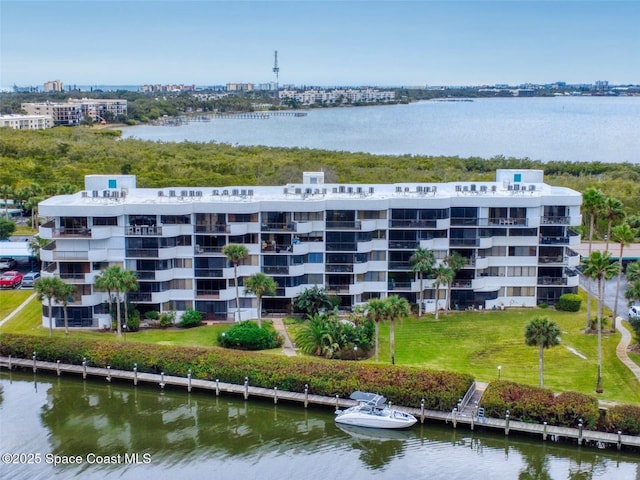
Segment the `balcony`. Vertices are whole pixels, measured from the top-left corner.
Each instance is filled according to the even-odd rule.
[[[570,237],[566,236],[542,236],[540,240],[540,243],[546,245],[566,245],[570,243]]]
[[[353,221],[326,221],[326,230],[361,230],[361,221],[357,220]]]
[[[452,246],[473,247],[477,247],[479,244],[479,239],[471,238],[450,238],[450,245]]]
[[[390,220],[389,224],[389,228],[413,229],[437,228],[437,220],[429,220],[407,219],[396,219],[394,220]]]
[[[472,288],[474,282],[470,279],[467,280],[454,280],[451,285],[452,285],[452,288],[462,288],[467,289]]]
[[[294,222],[276,222],[272,223],[261,223],[261,231],[286,231],[297,232],[297,224]]]
[[[91,237],[91,229],[84,227],[75,228],[63,227],[53,228],[52,233],[53,238],[70,237],[86,238]]]
[[[518,218],[496,217],[487,218],[489,226],[517,226],[524,227],[528,226],[528,218]]]
[[[228,225],[224,224],[211,225],[209,224],[195,224],[195,233],[230,233],[230,228]]]
[[[536,283],[540,286],[567,286],[567,277],[559,277],[543,276],[538,278]]]
[[[125,227],[125,234],[128,236],[162,236],[162,227],[153,225],[149,226],[145,225],[130,225]]]
[[[411,291],[412,289],[412,283],[414,282],[402,282],[398,281],[398,282],[392,280],[388,282],[387,286],[389,291]]]
[[[353,264],[327,264],[326,267],[326,272],[329,273],[352,273],[353,271]]]
[[[196,299],[220,299],[220,290],[198,289],[196,291]]]
[[[402,241],[397,241],[391,240],[393,241],[389,241],[389,249],[412,250],[416,250],[418,243],[416,240]]]
[[[570,218],[572,217],[566,216],[544,216],[542,217],[541,218],[541,224],[544,225],[569,225],[570,223]]]

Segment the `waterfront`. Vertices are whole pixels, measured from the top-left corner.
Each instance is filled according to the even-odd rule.
[[[403,432],[343,431],[334,425],[332,409],[305,409],[299,406],[220,396],[194,391],[190,394],[181,391],[91,380],[3,370],[0,374],[0,448],[2,452],[41,453],[41,463],[32,465],[3,465],[6,478],[70,478],[80,474],[85,478],[185,478],[252,479],[304,478],[308,479],[423,478],[442,479],[472,478],[511,479],[523,475],[527,478],[640,479],[640,459],[636,453],[605,450],[486,432],[430,422]],[[78,455],[81,464],[55,466],[47,462],[47,453],[65,458]]]
[[[477,99],[469,102],[451,101],[426,101],[406,105],[313,109],[304,117],[271,117],[267,120],[225,119],[214,118],[206,122],[192,122],[176,126],[143,125],[123,128],[123,136],[158,141],[187,141],[308,148],[380,154],[442,155],[489,158],[497,155],[546,161],[640,162],[640,97],[539,97],[535,98],[511,98]]]

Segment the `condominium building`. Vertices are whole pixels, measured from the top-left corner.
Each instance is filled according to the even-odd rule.
[[[136,272],[140,289],[127,296],[141,312],[196,309],[209,319],[256,318],[257,300],[240,289],[239,314],[236,301],[234,269],[221,252],[226,244],[244,244],[250,254],[238,267],[239,285],[250,275],[262,272],[274,278],[279,286],[275,296],[263,298],[263,309],[270,312],[290,312],[293,300],[306,289],[316,285],[341,298],[341,308],[349,309],[372,298],[398,294],[416,303],[421,286],[411,268],[410,258],[419,246],[433,251],[440,262],[455,251],[465,259],[465,265],[457,271],[452,286],[450,304],[453,309],[519,307],[554,302],[561,294],[577,291],[579,257],[572,248],[581,241],[576,228],[581,222],[581,194],[568,188],[546,185],[541,170],[497,170],[495,181],[430,184],[325,184],[322,172],[305,172],[302,182],[279,186],[137,188],[135,175],[93,175],[85,177],[85,189],[77,194],[52,197],[40,203],[39,212],[50,220],[40,228],[40,235],[53,243],[41,250],[45,275],[54,275],[76,285],[76,294],[68,310],[74,326],[98,326],[111,324],[105,308],[107,295],[94,287],[95,278],[105,267],[115,264]],[[423,281],[426,310],[445,307],[447,289],[440,288],[438,301],[432,279]],[[61,318],[61,307],[54,307],[54,317]]]
[[[41,129],[45,129],[53,127],[53,118],[49,115],[33,115],[11,114],[6,115],[0,115],[0,127],[7,127],[15,129],[29,129],[34,130]]]
[[[279,92],[279,98],[284,99],[289,98],[294,99],[302,104],[309,105],[316,103],[345,103],[349,102],[354,103],[389,102],[395,100],[395,91],[381,91],[377,89],[367,88],[362,89],[322,89],[294,90],[284,89]]]
[[[79,125],[84,117],[89,117],[94,121],[112,120],[118,117],[127,115],[127,100],[119,99],[92,99],[85,98],[81,99],[69,99],[65,102],[22,103],[21,108],[31,115],[47,115],[53,118],[54,125],[72,126]]]

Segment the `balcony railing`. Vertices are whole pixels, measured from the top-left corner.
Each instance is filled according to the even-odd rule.
[[[195,277],[212,278],[222,278],[223,276],[223,270],[221,269],[202,269],[196,268],[195,271]]]
[[[206,254],[221,253],[224,246],[203,246],[196,244],[194,250],[195,254],[197,255]]]
[[[543,216],[541,219],[541,223],[544,225],[556,224],[557,225],[566,225],[570,223],[570,217],[568,216]]]
[[[263,273],[264,273],[268,275],[288,275],[289,273],[289,267],[287,266],[264,266],[262,267]]]
[[[567,277],[554,277],[544,276],[538,278],[538,285],[545,286],[562,286],[567,285]]]
[[[127,257],[152,258],[157,258],[159,254],[159,249],[127,249]]]
[[[450,245],[453,246],[465,246],[472,247],[477,246],[479,245],[479,241],[478,239],[466,238],[450,238]]]
[[[297,231],[297,224],[294,222],[269,222],[261,224],[261,231],[290,231],[294,232]]]
[[[132,302],[151,302],[152,300],[152,293],[140,292],[131,292],[127,294],[127,299]]]
[[[342,293],[348,293],[349,291],[349,284],[331,284],[327,285],[327,290],[331,292]]]
[[[472,288],[472,280],[454,280],[452,283],[452,287],[455,288]]]
[[[223,224],[212,225],[208,224],[195,224],[195,233],[230,233],[230,226]]]
[[[397,290],[410,290],[411,288],[411,282],[399,282],[391,281],[389,282],[388,283],[388,290],[392,291]]]
[[[488,219],[488,225],[493,226],[497,225],[502,226],[528,226],[528,218],[513,218],[497,217],[493,217]]]
[[[361,230],[361,221],[356,220],[354,221],[326,221],[326,229],[329,230],[336,229]]]
[[[162,226],[135,225],[126,226],[125,235],[132,236],[158,236],[162,235]]]
[[[569,244],[570,240],[568,236],[543,236],[542,235],[540,244],[559,244],[557,245],[564,244]]]
[[[352,273],[353,271],[353,264],[327,264],[326,267],[326,272],[331,273]]]
[[[418,242],[414,240],[409,240],[411,241],[389,241],[389,248],[392,249],[405,249],[414,250],[418,247]]]
[[[407,219],[398,219],[394,220],[390,220],[390,228],[436,228],[437,224],[437,220],[429,220]]]
[[[561,255],[556,255],[558,256],[539,256],[539,262],[540,264],[559,263],[563,263],[564,259],[565,258]]]
[[[60,277],[61,279],[70,280],[84,280],[85,276],[85,273],[81,272],[60,272]]]
[[[53,237],[91,237],[91,229],[84,227],[75,228],[63,227],[58,228],[53,228]]]
[[[202,299],[219,299],[220,295],[220,291],[218,290],[204,289],[197,289],[196,292],[196,297]]]

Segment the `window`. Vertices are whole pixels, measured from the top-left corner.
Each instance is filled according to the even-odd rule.
[[[118,225],[117,218],[118,217],[93,217],[93,225],[96,226],[116,226]]]
[[[508,267],[508,276],[512,277],[525,276],[536,276],[536,267],[532,266],[516,266],[512,267]]]
[[[321,253],[309,253],[308,256],[308,263],[323,263],[323,254]]]
[[[535,287],[530,286],[532,287],[507,287],[507,296],[534,296],[535,292]]]
[[[161,215],[161,223],[169,225],[170,224],[191,224],[191,215]]]
[[[509,248],[509,256],[536,256],[536,246],[513,246]]]

